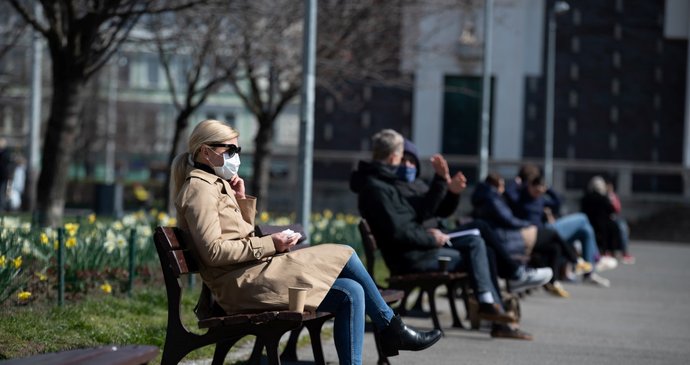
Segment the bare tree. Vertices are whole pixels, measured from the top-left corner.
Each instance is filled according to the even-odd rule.
[[[81,109],[85,84],[108,60],[126,38],[142,16],[189,8],[203,0],[162,1],[128,0],[94,1],[80,0],[39,0],[43,16],[39,17],[23,1],[9,0],[10,4],[19,15],[46,39],[52,62],[52,97],[42,155],[42,166],[37,187],[37,207],[40,225],[56,226],[61,223],[64,209],[67,174],[78,132],[78,116]]]
[[[5,2],[0,5],[0,29],[0,60],[0,64],[9,64],[10,62],[5,61],[11,51],[21,40],[27,27],[27,23],[18,15],[9,11],[11,10]],[[12,72],[8,72],[4,67],[0,67],[0,96],[8,85],[14,83],[14,76]]]
[[[177,154],[181,136],[188,126],[190,116],[202,106],[210,96],[217,92],[220,87],[227,82],[230,72],[235,69],[233,59],[224,51],[229,39],[228,33],[233,31],[227,5],[208,4],[189,10],[175,13],[165,17],[161,17],[150,23],[150,33],[164,71],[173,106],[177,112],[174,133],[168,161],[169,167]],[[166,202],[165,206],[169,206],[169,185],[165,184],[164,198]],[[165,181],[169,181],[169,172]]]
[[[259,198],[259,211],[264,208],[267,200],[273,139],[276,119],[286,106],[298,96],[301,85],[302,16],[303,12],[302,2],[287,0],[244,0],[235,2],[233,21],[237,22],[235,36],[237,40],[228,43],[235,47],[230,52],[237,60],[237,69],[231,73],[230,83],[246,107],[255,117],[258,124],[253,163],[254,176],[250,186],[251,192]],[[390,1],[365,0],[356,2],[319,1],[317,48],[317,85],[335,91],[346,81],[366,80],[380,82],[397,81],[398,69],[400,15],[403,1]]]

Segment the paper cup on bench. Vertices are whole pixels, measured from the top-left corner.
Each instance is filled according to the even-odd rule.
[[[309,288],[297,287],[289,287],[289,311],[296,312],[303,312],[306,299],[306,295]]]
[[[451,259],[451,257],[447,256],[438,256],[439,271],[446,272],[448,271],[448,264],[450,263]]]

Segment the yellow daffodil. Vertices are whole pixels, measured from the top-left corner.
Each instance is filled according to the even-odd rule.
[[[262,212],[260,215],[260,221],[264,223],[268,222],[269,218],[269,214],[266,212]]]
[[[100,286],[100,288],[104,293],[109,294],[112,292],[112,286],[107,282],[106,282]]]
[[[327,209],[323,211],[323,214],[324,218],[330,220],[333,216],[333,212],[331,210]]]
[[[146,188],[141,185],[135,185],[133,191],[134,194],[136,199],[140,201],[144,202],[149,200],[149,193],[146,189]]]
[[[15,269],[19,269],[21,267],[22,263],[22,257],[20,256],[13,260],[13,265]]]
[[[64,227],[69,236],[73,236],[76,235],[79,225],[74,223],[68,223],[64,225]]]
[[[74,237],[70,237],[66,240],[65,247],[67,248],[71,248],[76,246],[77,242],[76,238]]]
[[[38,277],[39,281],[46,281],[47,279],[47,275],[43,273],[39,272],[37,272],[34,274]]]
[[[0,255],[0,268],[5,268],[6,266],[6,259],[5,255]]]
[[[55,240],[53,245],[54,249],[54,250],[58,250],[59,246],[59,241],[57,240]]]
[[[91,224],[95,223],[96,219],[96,215],[94,214],[89,214],[88,216],[88,220],[89,224]]]
[[[26,301],[30,298],[32,294],[30,292],[24,291],[22,291],[17,294],[17,298],[21,301]]]
[[[157,216],[157,220],[160,222],[167,220],[167,214],[164,212],[159,212]]]
[[[43,231],[40,235],[40,243],[44,245],[47,245],[49,243],[49,239],[48,235],[44,232]]]

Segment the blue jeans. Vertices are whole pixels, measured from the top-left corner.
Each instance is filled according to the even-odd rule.
[[[495,267],[491,266],[487,254],[487,248],[483,239],[479,236],[469,235],[457,237],[451,240],[452,247],[456,250],[460,252],[465,259],[462,263],[467,269],[473,279],[475,293],[491,292],[495,303],[501,303],[501,297],[495,284]],[[449,269],[453,266],[449,265]]]
[[[582,243],[582,256],[585,261],[594,264],[596,258],[599,254],[596,242],[594,231],[586,215],[582,213],[573,213],[558,219],[552,224],[546,226],[555,229],[563,240],[572,245],[576,239]]]
[[[334,330],[334,340],[340,364],[361,364],[364,335],[365,314],[370,317],[374,325],[379,329],[383,329],[387,327],[394,315],[393,311],[382,298],[379,291],[374,282],[357,255],[353,254],[343,269],[317,310],[335,313]]]
[[[619,228],[620,232],[620,236],[621,250],[623,254],[628,254],[629,227],[625,219],[621,217],[615,217],[615,221]]]

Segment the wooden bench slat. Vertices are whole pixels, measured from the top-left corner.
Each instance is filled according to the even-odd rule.
[[[391,275],[388,279],[389,288],[398,289],[402,289],[404,292],[399,310],[403,315],[406,310],[405,302],[412,289],[419,288],[429,296],[429,304],[432,309],[431,315],[435,328],[442,330],[435,308],[435,300],[434,295],[436,288],[443,285],[452,290],[457,285],[463,286],[463,299],[466,299],[467,274],[459,272],[446,272],[439,271],[433,272],[402,274]],[[358,226],[362,238],[362,242],[365,249],[366,262],[366,266],[372,278],[375,266],[376,254],[378,250],[376,240],[367,221],[362,217]],[[457,312],[454,295],[448,295],[453,319],[453,326],[458,327],[463,327]]]
[[[126,345],[128,346],[104,346],[92,348],[78,349],[54,353],[42,354],[25,358],[8,360],[3,362],[3,365],[84,365],[90,364],[115,365],[136,365],[145,364],[154,359],[159,354],[159,348],[152,346]]]

